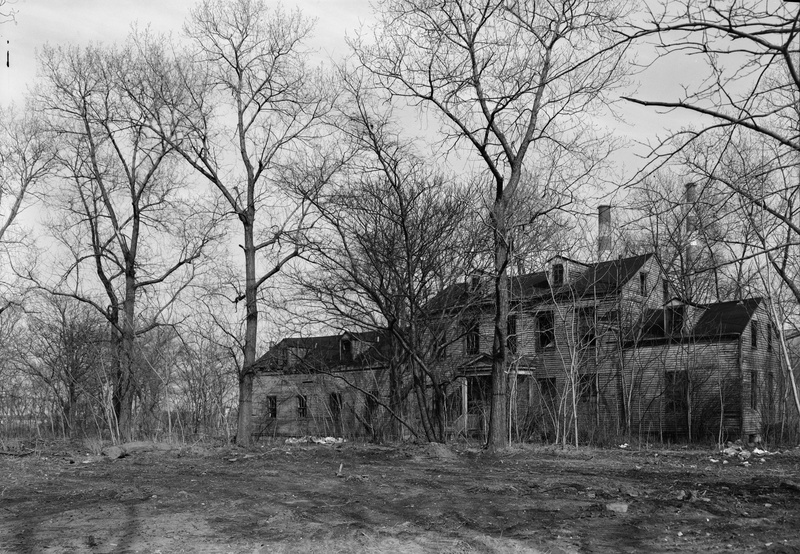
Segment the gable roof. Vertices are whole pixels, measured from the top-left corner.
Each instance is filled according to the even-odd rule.
[[[555,296],[599,296],[616,293],[637,274],[653,255],[649,253],[641,255],[584,265],[587,269],[579,273],[576,279],[565,281],[563,285],[553,288],[549,284],[547,271],[543,271],[510,277],[510,295],[512,301],[540,301]],[[478,288],[473,290],[465,283],[457,283],[445,288],[426,305],[426,309],[430,314],[453,307],[463,306],[470,302],[479,303],[490,301],[493,295],[488,284],[485,280]]]
[[[760,297],[746,299],[707,304],[698,304],[682,303],[682,305],[691,305],[702,311],[694,326],[687,332],[680,335],[668,335],[665,330],[665,310],[674,305],[674,299],[670,300],[667,306],[661,308],[645,310],[642,314],[638,328],[641,337],[636,341],[631,335],[625,344],[626,348],[638,346],[661,344],[669,342],[692,341],[705,341],[725,338],[730,339],[738,338],[745,330],[756,311],[763,301]]]
[[[283,339],[269,349],[270,350],[255,362],[254,371],[258,372],[288,370],[292,366],[294,372],[312,372],[319,369],[340,369],[344,367],[365,367],[383,361],[388,337],[385,331],[368,331],[366,332],[347,332],[335,335],[304,337],[289,337]],[[341,357],[341,346],[343,339],[347,339],[368,344],[368,348],[349,359]],[[290,350],[289,355],[294,357],[294,364],[285,364],[286,357],[282,355],[288,349]]]
[[[713,336],[735,334],[741,334],[764,299],[757,297],[741,300],[730,301],[704,305],[705,310],[699,319],[693,330],[693,336]]]

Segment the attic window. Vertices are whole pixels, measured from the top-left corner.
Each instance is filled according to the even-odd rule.
[[[342,339],[341,344],[341,359],[345,361],[352,361],[352,341],[348,339]]]
[[[665,308],[665,335],[680,335],[682,330],[684,314],[683,313],[683,306],[669,306]]]
[[[664,303],[666,303],[669,299],[669,284],[668,280],[664,279],[662,281],[662,298]]]
[[[642,296],[646,296],[649,294],[648,285],[648,273],[643,271],[639,273],[639,294]]]
[[[758,349],[758,321],[754,320],[751,323],[751,349],[755,350]]]
[[[562,286],[564,282],[564,264],[554,264],[552,270],[553,275],[552,276],[552,286],[556,287],[558,286]]]

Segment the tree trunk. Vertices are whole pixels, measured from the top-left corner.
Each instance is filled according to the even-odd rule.
[[[492,394],[489,431],[487,445],[490,451],[504,449],[508,446],[507,427],[508,416],[506,367],[507,363],[507,347],[506,343],[509,300],[507,269],[509,258],[509,249],[507,225],[506,202],[501,192],[495,202],[492,215],[494,231],[495,304],[494,335],[492,357]]]
[[[243,365],[239,377],[239,399],[236,444],[242,446],[248,447],[250,442],[253,401],[252,397],[253,387],[253,369],[256,359],[258,320],[256,267],[256,252],[254,242],[253,216],[243,220],[245,266],[246,278],[245,287],[246,321]]]

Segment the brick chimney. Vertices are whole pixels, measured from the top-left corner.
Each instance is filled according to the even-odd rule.
[[[612,240],[611,217],[611,205],[600,205],[598,208],[598,259],[601,261],[610,257],[612,253]]]

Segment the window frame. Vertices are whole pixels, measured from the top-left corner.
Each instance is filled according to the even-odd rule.
[[[265,404],[266,409],[265,411],[268,419],[277,419],[277,395],[267,395]]]
[[[536,343],[537,351],[543,351],[555,348],[556,344],[555,331],[555,316],[553,311],[542,311],[537,313],[536,320],[537,327],[536,332]],[[549,323],[549,327],[543,327],[543,321]],[[543,339],[548,338],[546,344]]]
[[[299,394],[296,395],[297,405],[297,417],[301,419],[308,418],[308,400],[306,395]]]

